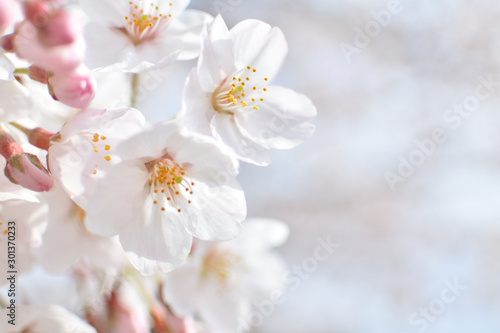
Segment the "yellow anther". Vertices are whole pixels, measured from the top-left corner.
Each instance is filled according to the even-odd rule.
[[[102,141],[103,140],[106,140],[108,138],[105,136],[101,136]]]
[[[111,159],[111,157],[107,155],[106,157],[105,155],[105,160],[109,162]]]
[[[255,106],[252,108],[258,111],[259,109],[259,107]]]
[[[111,148],[111,146],[109,145],[105,145],[105,150],[110,150]]]
[[[245,102],[243,101],[241,102],[242,106],[244,106],[245,107],[249,105]]]
[[[94,151],[97,153],[98,152],[98,148],[96,147],[94,147]]]

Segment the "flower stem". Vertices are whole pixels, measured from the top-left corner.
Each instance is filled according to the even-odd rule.
[[[134,73],[132,75],[132,81],[131,86],[132,84],[131,101],[130,105],[133,109],[134,108],[136,107],[138,87],[139,83],[139,74],[135,73]]]
[[[29,74],[29,68],[16,68],[14,72],[14,74]]]

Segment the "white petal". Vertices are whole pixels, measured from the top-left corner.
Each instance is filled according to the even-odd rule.
[[[175,20],[171,24],[168,28],[167,33],[168,38],[173,38],[182,41],[183,45],[181,53],[178,55],[177,60],[189,60],[198,57],[200,53],[202,44],[202,31],[206,28],[207,24],[213,20],[212,16],[204,12],[195,10],[188,10],[183,13]]]
[[[149,195],[145,203],[141,216],[119,235],[120,241],[132,265],[144,275],[153,275],[158,271],[165,272],[169,272],[179,265],[188,255],[191,249],[192,237],[186,230],[180,221],[176,211],[167,207],[167,211],[161,211],[160,208],[152,203],[152,199]]]
[[[205,305],[199,309],[201,318],[206,322],[210,332],[225,333],[231,333],[238,332],[239,304],[224,294],[216,293],[217,290],[209,290],[208,294],[203,293],[198,296]]]
[[[6,122],[15,121],[25,116],[33,108],[34,102],[30,96],[30,92],[17,81],[8,81],[0,80],[0,122]]]
[[[173,39],[155,39],[153,40],[146,41],[130,49],[125,56],[120,68],[123,71],[135,73],[140,73],[149,70],[160,69],[165,67],[172,63],[177,57],[182,48],[183,45],[181,41]]]
[[[91,20],[97,22],[102,25],[109,27],[123,27],[126,23],[125,17],[128,12],[129,1],[121,0],[79,0],[80,4],[85,13],[88,15]]]
[[[213,138],[203,136],[185,131],[176,135],[172,136],[168,143],[169,151],[175,160],[186,168],[187,176],[200,181],[210,181],[214,182],[222,178],[227,178],[231,179],[237,175],[238,169],[238,165],[237,160],[233,159],[227,155],[223,154],[216,142]]]
[[[86,222],[87,229],[91,232],[103,236],[110,237],[118,234],[129,225],[133,224],[136,220],[147,196],[147,187],[149,174],[144,164],[136,161],[122,163],[114,167],[107,176],[90,197],[88,202]]]
[[[191,0],[159,0],[158,2],[159,12],[164,13],[170,12],[172,14],[173,18],[174,19],[180,15],[185,9],[189,4]],[[172,6],[169,5],[172,4]]]
[[[211,122],[212,133],[219,142],[230,149],[232,153],[239,159],[245,162],[263,166],[264,165],[268,165],[271,161],[271,155],[269,149],[243,135],[237,125],[233,116],[222,114],[216,114],[213,118]]]
[[[135,51],[135,47],[127,35],[120,31],[91,22],[87,26],[85,30],[85,38],[87,45],[87,51],[85,64],[92,69],[114,70],[126,67],[126,59],[132,55]]]
[[[203,50],[198,60],[197,71],[200,84],[204,91],[212,93],[227,76],[233,73],[236,69],[234,65],[233,52],[233,43],[229,37],[228,30],[220,15],[215,18],[210,26],[203,46]]]
[[[185,316],[193,316],[196,309],[197,298],[198,296],[200,284],[200,267],[196,266],[189,258],[186,262],[169,274],[163,290],[163,298],[167,301],[174,311],[175,314],[182,317]]]
[[[239,113],[236,117],[236,122],[239,126],[244,134],[265,147],[279,149],[287,149],[295,147],[301,143],[314,132],[314,126],[308,122],[316,116],[316,108],[312,103],[305,95],[299,94],[289,89],[272,85],[268,90],[265,100],[259,104],[259,110],[249,113]]]
[[[124,160],[141,159],[147,162],[162,157],[165,153],[168,146],[167,143],[171,136],[176,134],[179,130],[178,124],[175,122],[162,122],[155,125],[121,143],[118,147],[118,151],[120,155]]]
[[[206,135],[211,135],[210,122],[216,112],[213,108],[211,101],[211,93],[203,91],[198,79],[196,68],[194,68],[187,78],[183,92],[183,107],[178,117],[182,125],[190,130]]]
[[[243,191],[238,183],[234,180],[227,180],[227,184],[208,183],[198,182],[193,188],[192,203],[185,205],[181,217],[186,226],[187,230],[194,236],[203,240],[228,240],[235,237],[239,234],[241,226],[240,224],[246,216],[246,203]]]
[[[257,69],[257,74],[260,74],[272,80],[278,72],[283,62],[288,51],[287,42],[281,30],[275,27],[273,28],[268,24],[258,20],[251,19],[242,21],[230,30],[230,36],[234,43],[234,53],[236,65],[240,68],[251,66]]]
[[[242,232],[237,238],[220,245],[231,247],[236,249],[241,253],[255,254],[267,252],[272,248],[280,246],[284,244],[288,238],[289,234],[289,227],[281,221],[267,218],[248,218],[242,225]]]

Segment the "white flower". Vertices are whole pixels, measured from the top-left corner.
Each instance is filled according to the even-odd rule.
[[[237,172],[237,165],[235,161],[221,153],[217,145],[207,138],[180,131],[176,123],[161,123],[127,140],[119,146],[120,156],[123,162],[112,168],[88,201],[86,225],[90,231],[105,236],[111,236],[119,234],[121,243],[133,265],[144,275],[152,275],[158,270],[166,272],[172,270],[186,258],[191,249],[192,237],[214,240],[226,240],[235,237],[246,214],[246,205],[243,192],[234,178]]]
[[[175,60],[184,60],[196,58],[201,47],[201,34],[207,23],[211,21],[212,17],[205,13],[192,10],[184,11],[190,1],[186,0],[80,0],[81,5],[92,21],[88,26],[86,32],[86,38],[88,47],[87,64],[92,68],[112,70],[118,69],[123,71],[136,73],[151,69],[163,67]]]
[[[93,192],[96,182],[105,175],[107,170],[119,161],[119,157],[115,153],[118,143],[140,131],[145,126],[145,119],[139,111],[134,109],[124,108],[125,109],[107,110],[86,109],[79,112],[60,130],[58,140],[53,142],[49,149],[48,157],[50,170],[55,179],[75,202],[84,209],[86,208],[88,195]]]
[[[281,31],[257,20],[244,20],[229,31],[219,15],[210,26],[197,67],[189,76],[184,90],[183,117],[184,124],[190,129],[215,136],[221,143],[227,147],[241,160],[259,165],[269,164],[271,159],[269,149],[287,149],[296,146],[313,133],[314,126],[308,122],[316,116],[316,109],[310,100],[305,96],[279,86],[270,86],[269,82],[275,77],[287,52],[287,43]]]
[[[238,327],[246,327],[251,301],[269,298],[271,291],[281,292],[283,288],[282,276],[287,269],[281,258],[269,251],[274,247],[282,245],[287,239],[289,232],[286,225],[278,221],[266,219],[249,219],[243,223],[243,227],[240,236],[228,242],[220,243],[197,243],[192,254],[186,262],[177,269],[169,274],[165,284],[164,293],[164,298],[172,307],[176,313],[182,316],[199,316],[205,323],[209,332],[226,333],[232,333],[237,332]]]
[[[13,317],[15,325],[10,324],[7,320],[11,320],[9,308],[4,308],[0,313],[2,319],[0,322],[0,331],[6,333],[30,332],[43,333],[64,333],[68,332],[83,333],[97,333],[93,327],[83,321],[78,317],[60,306],[52,305],[21,305],[16,308],[16,312]]]

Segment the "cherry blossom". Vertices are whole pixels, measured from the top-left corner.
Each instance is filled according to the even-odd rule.
[[[170,301],[176,313],[183,316],[194,315],[201,317],[211,332],[226,333],[237,332],[239,327],[247,327],[247,321],[252,301],[269,298],[272,291],[279,291],[283,289],[283,275],[286,271],[286,266],[278,256],[269,251],[273,248],[281,245],[286,241],[289,231],[285,224],[276,220],[264,219],[249,219],[243,223],[242,233],[236,238],[226,243],[197,243],[192,254],[185,263],[167,277],[164,292],[164,298]]]
[[[119,158],[116,154],[116,148],[119,142],[140,131],[145,124],[144,118],[140,112],[134,109],[127,108],[111,110],[85,109],[76,114],[60,131],[49,149],[49,166],[51,172],[62,187],[79,206],[85,209],[87,205],[88,195],[93,191],[98,179],[103,178],[109,168],[118,162]]]
[[[283,87],[268,85],[278,72],[287,52],[287,44],[281,30],[258,20],[246,20],[239,23],[229,31],[219,15],[210,26],[197,67],[189,76],[184,89],[183,119],[185,126],[193,130],[212,135],[241,160],[259,165],[269,164],[271,159],[269,149],[288,149],[296,146],[313,133],[314,127],[310,122],[316,115],[316,109],[310,100],[305,96]]]
[[[92,21],[87,27],[86,38],[88,46],[87,61],[88,67],[138,73],[143,71],[166,66],[176,59],[181,60],[193,59],[198,56],[201,45],[201,33],[212,17],[205,13],[193,10],[184,11],[190,0],[80,0],[81,5]]]
[[[220,151],[216,144],[207,138],[180,130],[176,123],[168,122],[159,124],[123,142],[119,147],[121,162],[112,168],[90,197],[87,207],[87,227],[91,232],[105,236],[119,235],[121,243],[133,265],[143,274],[150,275],[159,270],[167,273],[181,263],[188,255],[191,249],[192,237],[209,240],[227,240],[235,237],[246,214],[246,205],[243,192],[234,178],[237,172],[237,163]]]

